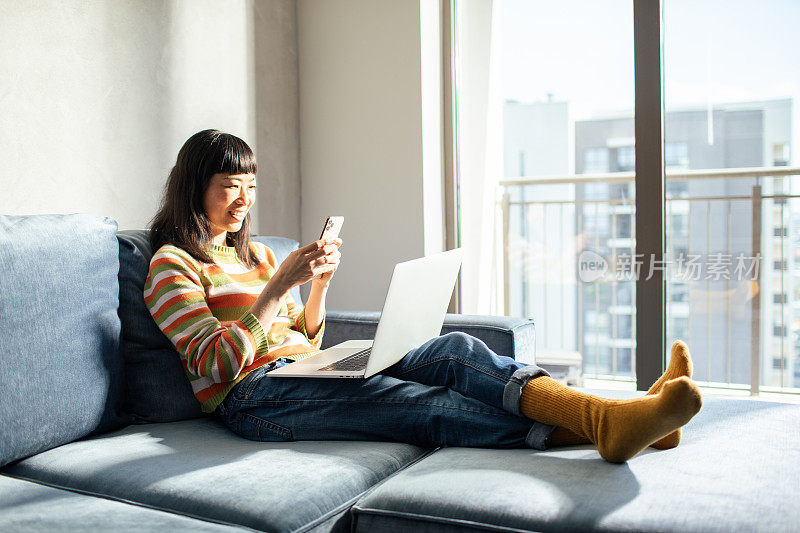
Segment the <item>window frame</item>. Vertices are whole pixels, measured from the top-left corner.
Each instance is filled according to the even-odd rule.
[[[663,261],[665,246],[665,222],[664,107],[663,0],[633,0],[634,36],[635,132],[635,194],[636,215],[635,220],[636,250],[645,260],[641,268],[646,272],[651,261]],[[441,0],[442,26],[443,106],[444,192],[446,249],[460,246],[458,151],[457,126],[459,112],[457,106],[458,72],[458,40],[456,21],[458,0]],[[650,280],[642,276],[636,281],[636,317],[634,327],[636,338],[636,354],[635,369],[637,389],[646,390],[660,377],[665,367],[665,346],[666,317],[665,280],[662,271],[656,269]],[[449,311],[461,313],[459,284]]]

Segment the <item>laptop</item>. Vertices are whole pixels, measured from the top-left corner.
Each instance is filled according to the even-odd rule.
[[[344,342],[304,359],[289,364],[269,372],[264,376],[273,377],[356,378],[368,378],[401,360],[408,352],[440,334],[447,309],[462,261],[462,252],[459,248],[452,250],[397,264],[394,269],[374,340],[352,340]]]

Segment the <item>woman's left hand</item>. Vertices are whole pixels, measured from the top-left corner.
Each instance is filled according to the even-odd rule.
[[[324,265],[332,269],[320,275],[320,277],[312,281],[312,287],[315,285],[321,288],[327,288],[340,263],[341,253],[339,249],[343,243],[342,239],[324,239],[324,245],[336,245],[336,250],[317,259],[318,265]]]

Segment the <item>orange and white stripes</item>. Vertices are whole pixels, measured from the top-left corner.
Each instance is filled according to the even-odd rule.
[[[249,310],[277,268],[277,261],[273,252],[261,243],[251,243],[262,263],[251,269],[239,261],[234,248],[215,246],[210,251],[215,263],[202,263],[174,245],[163,245],[153,256],[144,289],[145,302],[158,326],[176,347],[195,394],[206,412],[213,411],[233,386],[250,372],[280,357],[299,358],[318,351],[324,328],[311,340],[307,336],[302,308],[287,295],[277,317],[266,332],[258,320]]]

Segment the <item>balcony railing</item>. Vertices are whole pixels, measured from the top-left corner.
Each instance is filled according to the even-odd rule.
[[[666,330],[708,351],[695,375],[706,376],[706,385],[728,388],[800,393],[800,209],[790,209],[790,200],[800,198],[799,167],[705,170],[668,170],[666,204],[666,257],[681,251],[703,250],[708,254],[747,250],[758,263],[753,279],[733,286],[729,278],[724,290],[719,290],[719,278],[689,285],[666,278],[667,318],[679,324]],[[618,183],[618,193],[634,183],[634,172],[517,178],[500,180],[499,211],[502,221],[502,273],[505,314],[532,312],[511,307],[532,295],[530,285],[553,276],[547,269],[558,268],[559,293],[555,299],[545,287],[536,308],[548,310],[574,308],[575,342],[564,342],[569,335],[561,324],[557,333],[542,324],[560,317],[536,316],[540,350],[569,350],[581,352],[588,377],[631,380],[635,362],[635,296],[629,294],[618,301],[619,280],[611,274],[590,283],[579,282],[576,272],[578,254],[584,249],[608,250],[610,256],[635,255],[634,194],[618,194],[591,195],[589,189]],[[565,219],[576,237],[573,241],[557,240],[556,246],[549,246],[547,235],[565,235]],[[518,257],[535,249],[534,265],[524,267],[537,270],[535,275],[526,274]],[[570,273],[563,263],[550,267],[549,257],[573,257]],[[532,221],[541,225],[542,238],[529,237],[526,231]],[[743,357],[742,339],[749,339],[749,358]],[[744,359],[749,359],[749,377],[743,380],[743,365],[748,366]],[[610,289],[610,297],[601,302],[601,289]],[[600,361],[601,350],[608,351],[608,362]],[[582,291],[592,285],[591,300]],[[742,332],[743,320],[749,322],[749,332]],[[743,243],[743,225],[750,228]],[[575,283],[573,294],[563,288]]]

